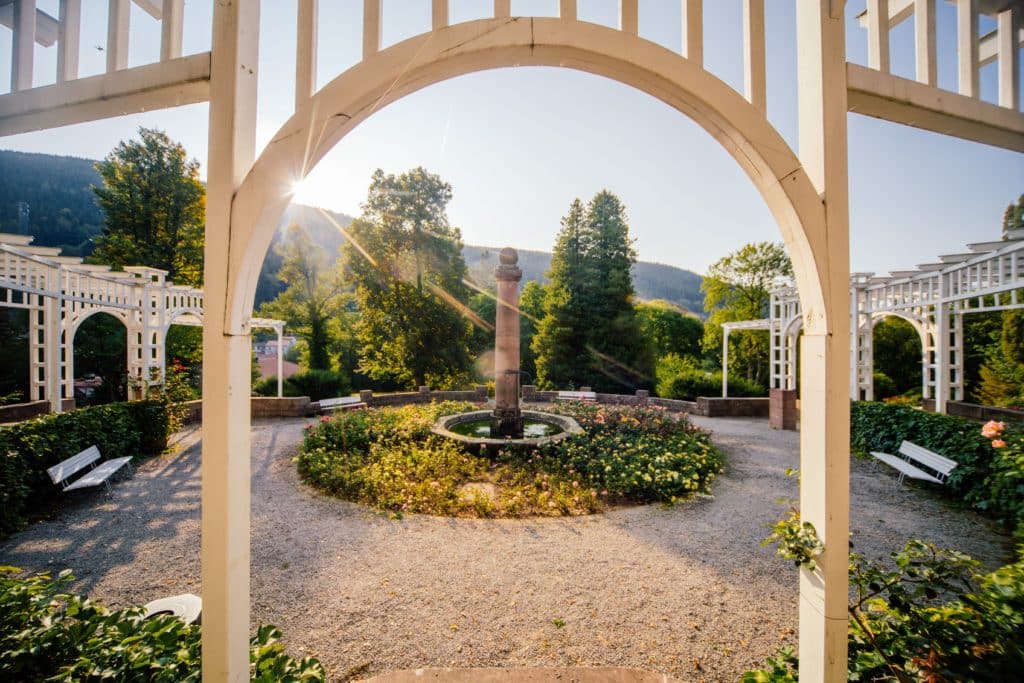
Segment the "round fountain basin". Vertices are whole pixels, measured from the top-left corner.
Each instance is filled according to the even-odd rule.
[[[525,448],[534,447],[584,432],[578,423],[570,417],[535,411],[522,410],[521,414],[524,419],[524,437],[519,439],[490,437],[491,411],[483,410],[442,417],[430,431],[441,436],[455,440],[476,451],[482,446],[492,449],[507,447]]]

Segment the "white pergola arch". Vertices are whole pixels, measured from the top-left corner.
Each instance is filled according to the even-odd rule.
[[[577,0],[559,0],[557,18],[513,17],[511,0],[494,0],[492,18],[452,24],[447,0],[430,0],[430,21],[421,34],[382,50],[383,0],[364,0],[361,13],[350,18],[362,27],[362,60],[317,93],[318,0],[297,0],[295,113],[256,161],[255,138],[260,1],[215,2],[211,51],[182,57],[182,0],[134,1],[161,21],[160,61],[127,69],[130,0],[110,0],[106,75],[79,80],[77,62],[81,1],[62,0],[58,28],[58,83],[33,89],[33,45],[49,24],[37,19],[34,0],[13,0],[12,93],[0,96],[0,136],[208,99],[210,103],[209,160],[204,312],[203,569],[203,679],[247,681],[249,612],[249,329],[256,270],[268,246],[271,227],[288,201],[291,188],[339,139],[378,107],[432,83],[481,69],[538,64],[562,66],[601,74],[654,95],[704,126],[747,172],[773,212],[793,259],[803,335],[801,385],[805,401],[801,435],[801,516],[815,525],[827,548],[817,571],[800,574],[800,672],[802,680],[844,680],[846,672],[850,310],[848,230],[847,112],[851,111],[1024,152],[1024,121],[1019,104],[1019,6],[998,0],[958,0],[960,94],[939,90],[936,83],[935,0],[868,0],[868,65],[846,62],[844,0],[795,0],[798,65],[799,158],[765,118],[767,98],[764,0],[743,0],[743,20],[729,35],[744,55],[744,92],[736,92],[704,68],[704,11],[714,12],[718,4],[683,0],[682,53],[655,45],[639,36],[641,1],[619,0],[619,25],[610,29],[578,20]],[[889,73],[889,30],[915,13],[916,81]],[[979,101],[977,85],[980,62],[991,52],[998,63],[1000,106]],[[979,14],[996,14],[1000,30],[994,38],[978,36]]]
[[[981,312],[1024,309],[1024,229],[1010,231],[1004,240],[968,244],[966,252],[940,256],[938,262],[920,265],[916,270],[901,271],[885,276],[857,273],[850,278],[851,328],[850,399],[855,400],[873,400],[873,353],[872,330],[879,320],[889,316],[899,317],[912,325],[922,341],[922,397],[935,400],[935,410],[944,412],[947,401],[964,399],[963,358],[963,324],[965,315]],[[794,340],[802,324],[801,301],[792,284],[781,283],[772,293],[768,319],[723,323],[725,345],[731,329],[770,329],[771,389],[795,389],[796,347]],[[723,377],[728,371],[727,348],[723,347]],[[727,385],[723,380],[723,396],[727,396]]]
[[[76,333],[83,322],[95,314],[106,313],[121,321],[126,327],[128,374],[143,396],[150,385],[162,383],[165,375],[165,341],[171,324],[202,326],[204,291],[192,287],[175,285],[166,279],[166,270],[131,265],[122,271],[113,271],[109,266],[85,264],[81,258],[60,255],[59,248],[32,246],[33,236],[0,233],[0,307],[19,308],[29,310],[30,372],[30,401],[49,400],[52,412],[61,412],[64,400],[74,398],[74,363],[73,344]],[[253,326],[274,328],[280,339],[284,322],[259,318],[252,321]],[[278,396],[282,394],[280,357]]]

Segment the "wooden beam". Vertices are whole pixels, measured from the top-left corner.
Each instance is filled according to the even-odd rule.
[[[154,19],[158,20],[162,20],[163,16],[164,5],[166,4],[167,0],[133,0],[133,2]]]
[[[494,14],[495,18],[507,18],[511,16],[511,0],[494,0]]]
[[[364,0],[363,27],[363,58],[367,59],[380,51],[382,36],[382,0]]]
[[[438,30],[449,25],[450,19],[449,0],[432,0],[432,30]]]
[[[106,51],[106,69],[108,73],[125,69],[128,63],[129,34],[130,26],[130,0],[108,0],[108,25]]]
[[[36,43],[45,47],[52,46],[58,39],[58,21],[52,16],[37,8],[36,13],[35,36]],[[13,14],[14,0],[0,0],[0,25],[13,30]]]
[[[57,66],[57,81],[60,83],[78,78],[79,64],[81,5],[81,0],[61,0],[59,8],[59,24]]]
[[[998,30],[994,30],[980,37],[979,44],[979,66],[983,67],[996,61],[998,57]],[[1018,30],[1018,47],[1024,47],[1024,26]]]
[[[852,112],[1018,152],[1024,152],[1024,114],[963,95],[959,95],[851,63],[847,65],[849,108]]]
[[[979,97],[979,48],[977,0],[957,0],[957,38],[959,94],[975,98]]]
[[[1021,15],[1020,10],[1012,6],[999,13],[997,18],[998,46],[998,81],[999,104],[1015,111],[1019,110],[1020,106],[1019,84],[1020,78],[1020,62],[1017,36],[1019,32],[1021,21]]]
[[[298,0],[297,24],[296,63],[295,103],[296,110],[302,106],[314,93],[316,89],[317,71],[317,52],[318,30],[317,26],[318,10],[318,0]]]
[[[559,16],[564,19],[576,20],[578,16],[577,0],[560,0],[560,4],[559,9],[560,9]]]
[[[916,79],[922,83],[933,86],[937,86],[936,29],[936,0],[914,0],[914,11]]]
[[[619,0],[620,30],[627,34],[638,35],[638,0]]]
[[[0,96],[0,136],[10,135],[205,101],[209,100],[210,53],[206,52],[169,61],[140,66],[109,74],[103,74]]]
[[[683,38],[682,42],[683,56],[698,65],[703,65],[703,23],[702,0],[682,0],[682,17],[683,23],[682,32]]]
[[[766,52],[764,0],[743,0],[744,75],[746,99],[762,112],[766,112],[767,106],[766,77]]]
[[[183,0],[163,0],[163,8],[161,20],[161,61],[179,58],[182,54],[183,16]]]
[[[14,0],[13,15],[13,28],[11,70],[11,87],[12,91],[26,90],[32,88],[33,83],[35,35],[36,23],[35,19],[36,11],[36,0]]]
[[[872,68],[888,73],[890,69],[889,28],[888,15],[889,17],[888,0],[868,0],[867,4],[868,10],[868,65]]]

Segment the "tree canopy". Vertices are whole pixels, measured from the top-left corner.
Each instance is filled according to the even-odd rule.
[[[288,329],[306,342],[308,351],[308,368],[314,370],[332,370],[332,352],[342,334],[340,329],[345,322],[344,308],[347,300],[337,260],[313,242],[307,230],[298,224],[292,224],[280,244],[275,249],[283,262],[277,277],[287,286],[275,299],[262,305],[259,312],[261,316],[285,320]]]
[[[590,386],[599,390],[615,391],[649,385],[653,375],[653,363],[641,336],[633,304],[632,266],[636,260],[622,202],[612,193],[606,190],[595,195],[585,208],[579,198],[572,202],[562,224],[554,249],[543,315],[531,347],[536,356],[537,383],[543,387]]]
[[[123,141],[96,167],[104,184],[93,189],[106,221],[91,260],[117,267],[128,265],[144,265],[168,271],[168,277],[176,283],[197,286],[202,285],[205,209],[205,189],[198,176],[199,164],[195,159],[189,160],[183,146],[174,142],[164,133],[155,129],[139,128],[139,140]]]
[[[705,295],[705,307],[710,316],[705,327],[703,346],[708,356],[720,360],[722,337],[721,323],[762,318],[767,317],[772,285],[777,279],[792,277],[792,265],[782,243],[761,242],[748,244],[718,260],[710,266],[701,287]],[[768,336],[766,332],[753,331],[730,336],[730,368],[747,379],[765,387],[768,380]]]
[[[345,265],[355,284],[360,317],[356,328],[360,349],[360,370],[374,379],[391,379],[408,388],[429,384],[436,387],[454,386],[468,379],[473,363],[471,354],[472,328],[465,277],[466,266],[461,253],[461,232],[449,224],[446,209],[452,195],[452,187],[438,176],[420,167],[398,175],[386,174],[379,168],[373,175],[362,214],[349,228],[350,241],[345,248]]]

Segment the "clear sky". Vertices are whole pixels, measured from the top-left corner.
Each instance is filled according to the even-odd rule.
[[[780,239],[775,223],[754,187],[732,158],[695,123],[657,100],[616,82],[566,69],[518,68],[478,73],[429,87],[375,113],[336,147],[302,185],[296,200],[356,215],[373,169],[400,172],[420,164],[439,174],[454,186],[449,215],[469,243],[549,250],[569,202],[608,188],[624,200],[640,258],[704,272],[710,262],[751,240]],[[902,270],[963,249],[966,242],[996,239],[1005,206],[1024,192],[1024,156],[854,115],[849,116],[852,269],[862,271]],[[206,105],[197,105],[2,139],[0,148],[99,158],[140,126],[159,127],[184,145],[206,168]],[[293,96],[295,0],[263,1],[258,143],[262,147],[289,115]],[[795,149],[796,145],[794,0],[767,0],[769,117]],[[361,0],[320,0],[319,82],[326,83],[359,58]],[[705,47],[707,68],[734,87],[742,86],[740,0],[705,2]],[[641,0],[641,35],[677,51],[680,44],[680,3],[667,0]],[[430,24],[428,0],[385,0],[384,46],[420,32]],[[107,0],[83,0],[82,73],[93,74],[103,70]],[[155,61],[159,44],[159,24],[134,6],[131,65]],[[940,84],[955,89],[954,6],[939,2]],[[186,2],[185,49],[191,53],[209,49],[211,0]],[[912,22],[905,22],[892,36],[894,72],[912,77]],[[847,50],[850,61],[865,62],[866,35],[853,18],[864,6],[864,0],[848,2]],[[581,19],[616,24],[616,0],[579,0]],[[489,15],[491,0],[452,0],[452,22]],[[556,14],[558,0],[512,0],[515,14]],[[10,31],[0,28],[0,93],[9,89]],[[37,86],[53,80],[55,49],[37,48]],[[995,100],[995,67],[982,70],[982,98]],[[56,15],[58,0],[39,0],[39,7]]]

